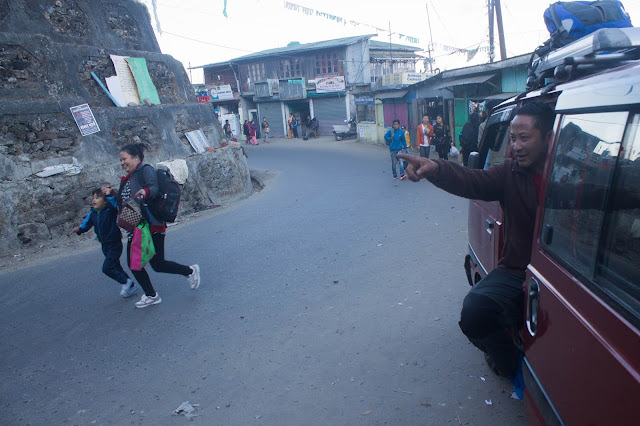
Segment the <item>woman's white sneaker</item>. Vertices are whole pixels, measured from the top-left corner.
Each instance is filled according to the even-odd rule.
[[[138,308],[144,308],[153,305],[158,304],[162,302],[162,300],[157,292],[156,291],[156,295],[152,297],[147,296],[143,294],[141,300],[135,303],[135,307]]]
[[[193,272],[187,277],[190,285],[191,289],[195,289],[194,290],[198,288],[200,284],[200,270],[199,265],[195,264],[190,267],[191,268]]]

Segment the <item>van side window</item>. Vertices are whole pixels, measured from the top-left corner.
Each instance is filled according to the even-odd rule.
[[[640,136],[636,139],[638,125],[630,124],[621,150],[629,112],[610,112],[605,113],[567,115],[562,118],[547,187],[541,232],[541,242],[544,249],[567,269],[582,277],[583,282],[601,294],[605,293],[611,296],[605,298],[614,305],[629,305],[630,297],[622,301],[622,294],[633,294],[637,305],[640,301],[637,284],[631,291],[631,282],[640,283],[640,205],[633,206],[629,194],[638,194],[636,201],[640,201],[640,171],[630,166],[631,162],[640,156]],[[638,238],[634,238],[633,223],[637,219],[636,227]],[[640,159],[635,166],[640,170]]]
[[[622,151],[619,157],[612,189],[612,197],[604,228],[602,257],[597,266],[596,275],[597,282],[608,295],[626,309],[636,319],[636,323],[640,322],[640,115],[635,115],[632,119],[625,134]]]
[[[485,169],[492,165],[502,163],[506,156],[507,149],[509,145],[508,131],[510,122],[502,122],[494,125],[495,129],[488,136],[492,138],[492,143],[489,144],[489,148],[487,151],[486,159],[484,167]]]

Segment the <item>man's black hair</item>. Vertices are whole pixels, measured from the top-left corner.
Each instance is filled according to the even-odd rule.
[[[539,101],[534,101],[525,104],[515,110],[514,116],[519,115],[527,115],[535,117],[534,125],[541,133],[544,137],[548,132],[553,130],[553,126],[555,118],[555,114],[553,110],[549,105]]]
[[[393,124],[398,123],[400,126],[400,120],[396,119],[394,119],[392,123]]]

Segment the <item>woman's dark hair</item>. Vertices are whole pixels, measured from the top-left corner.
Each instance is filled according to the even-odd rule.
[[[470,117],[470,124],[474,127],[472,128],[477,129],[480,123],[480,117],[478,113],[479,112],[473,112]]]
[[[101,198],[105,200],[106,202],[106,196],[102,190],[101,188],[96,188],[92,193],[92,195],[96,196],[96,198]]]
[[[126,152],[131,156],[138,156],[141,162],[144,160],[144,152],[146,148],[145,144],[140,143],[138,144],[129,144],[123,147],[120,151],[121,152]]]

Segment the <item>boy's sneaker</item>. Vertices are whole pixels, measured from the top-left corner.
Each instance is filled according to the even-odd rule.
[[[156,295],[152,297],[147,296],[143,294],[141,300],[135,303],[135,307],[138,308],[144,308],[153,305],[158,304],[162,302],[162,300],[157,292],[156,291]]]
[[[190,267],[191,268],[193,272],[187,277],[190,285],[191,289],[195,289],[194,290],[198,288],[200,284],[200,270],[199,265],[195,264]]]
[[[137,283],[136,283],[130,279],[128,279],[126,284],[121,285],[121,289],[120,294],[123,298],[127,298],[130,297],[136,293],[139,287]]]
[[[403,180],[407,178],[407,175],[405,174],[403,174],[400,179]]]
[[[397,180],[397,176],[394,175],[393,178],[395,180]]]

